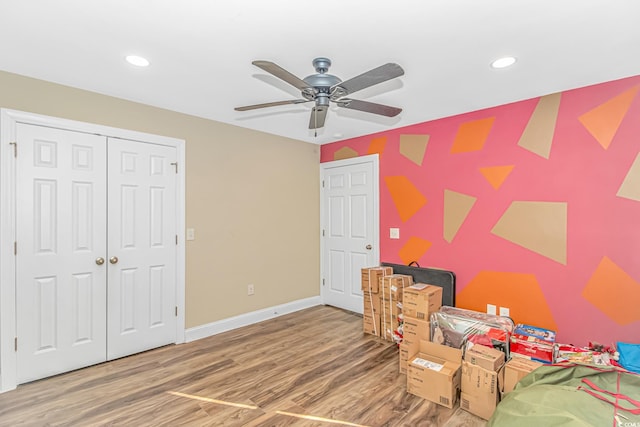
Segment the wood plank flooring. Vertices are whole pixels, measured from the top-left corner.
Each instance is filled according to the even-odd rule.
[[[486,422],[458,408],[451,410],[406,393],[406,376],[398,374],[398,353],[395,345],[362,333],[362,318],[357,314],[326,306],[319,306],[186,344],[169,346],[19,386],[16,390],[0,394],[0,426],[276,426],[410,426],[483,427]]]

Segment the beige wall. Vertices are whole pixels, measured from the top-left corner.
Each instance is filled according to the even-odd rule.
[[[186,253],[186,324],[188,328],[256,310],[305,298],[319,295],[319,146],[267,134],[25,77],[0,71],[0,107],[179,138],[186,140],[186,226],[196,230],[196,240],[187,242]],[[255,296],[246,296],[248,283],[255,284]]]

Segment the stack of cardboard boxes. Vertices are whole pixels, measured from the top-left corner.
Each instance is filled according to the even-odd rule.
[[[400,373],[407,373],[407,362],[409,355],[417,352],[420,340],[430,340],[430,314],[439,310],[442,304],[442,287],[419,283],[417,283],[408,287],[404,288],[403,297],[403,339],[400,344],[399,355],[399,367]]]
[[[467,411],[484,419],[487,420],[491,417],[500,399],[500,385],[502,381],[499,379],[505,360],[505,354],[501,351],[482,345],[472,345],[466,349],[462,366],[461,395],[460,406]]]
[[[371,267],[361,269],[361,280],[363,295],[363,328],[365,333],[374,335],[381,336],[381,319],[380,312],[381,308],[380,285],[383,277],[393,274],[393,267]]]
[[[484,419],[490,418],[502,396],[511,391],[522,378],[542,364],[536,361],[551,358],[554,337],[545,330],[520,325],[510,342],[515,349],[512,359],[505,363],[505,354],[499,350],[477,344],[469,346],[464,350],[430,342],[430,316],[442,307],[442,287],[419,283],[414,284],[412,276],[394,274],[391,267],[371,267],[362,269],[362,287],[364,298],[363,325],[365,333],[376,335],[390,341],[395,341],[394,332],[398,329],[401,317],[403,324],[403,336],[399,348],[399,371],[407,374],[407,392],[452,409],[460,398],[460,407]]]

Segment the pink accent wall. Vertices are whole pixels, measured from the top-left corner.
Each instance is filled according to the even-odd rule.
[[[404,263],[399,254],[409,238],[416,237],[432,243],[425,252],[414,255],[420,265],[448,269],[456,273],[458,299],[470,309],[472,303],[482,308],[488,303],[513,307],[511,313],[516,322],[521,318],[531,319],[541,308],[516,302],[514,289],[477,293],[478,289],[464,291],[468,284],[482,272],[530,274],[534,276],[552,317],[540,323],[557,325],[558,341],[582,345],[592,341],[610,344],[616,341],[640,342],[640,201],[618,196],[618,191],[640,151],[640,95],[634,94],[630,105],[618,108],[622,113],[621,120],[615,121],[615,114],[602,114],[599,125],[617,129],[610,145],[605,149],[581,122],[579,117],[624,93],[640,86],[640,76],[628,78],[561,93],[549,159],[521,147],[518,143],[538,104],[538,98],[455,116],[321,146],[321,162],[332,161],[337,150],[347,146],[361,155],[368,155],[372,140],[383,137],[387,140],[380,155],[380,182],[381,258],[383,262]],[[567,203],[566,224],[529,224],[551,234],[561,233],[566,242],[566,264],[492,233],[493,228],[514,201]],[[427,199],[427,203],[408,219],[402,221],[384,179],[393,176],[404,176]],[[450,243],[443,238],[445,219],[444,195],[445,189],[475,197],[476,201]],[[482,148],[475,151],[450,153],[460,125],[491,117],[496,118]],[[430,135],[422,164],[418,165],[400,153],[400,135]],[[600,281],[593,285],[600,297],[587,296],[585,289],[605,256],[613,262],[627,280]],[[512,170],[499,188],[495,189],[480,171],[482,167],[514,165]],[[389,227],[400,227],[401,240],[389,240]],[[614,315],[625,309],[624,316]],[[634,307],[637,313],[626,313]]]

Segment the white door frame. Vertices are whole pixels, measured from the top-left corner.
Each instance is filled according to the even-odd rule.
[[[338,167],[350,166],[365,163],[371,163],[373,172],[373,224],[374,234],[372,239],[374,243],[372,251],[375,265],[379,265],[380,261],[380,224],[379,159],[379,154],[374,154],[322,163],[320,166],[320,255],[320,290],[321,302],[325,304],[325,288],[322,282],[326,274],[325,269],[325,241],[322,234],[327,225],[328,220],[325,216],[325,197],[323,189],[323,183],[325,175],[327,169]]]
[[[64,119],[8,109],[0,109],[0,268],[0,393],[17,387],[17,355],[14,342],[16,335],[16,276],[14,246],[16,239],[16,163],[14,155],[17,123],[24,123],[100,135],[113,138],[120,138],[175,147],[177,151],[178,164],[177,179],[177,197],[176,212],[178,243],[176,265],[176,304],[178,308],[176,327],[176,343],[185,343],[185,141],[178,139]]]

